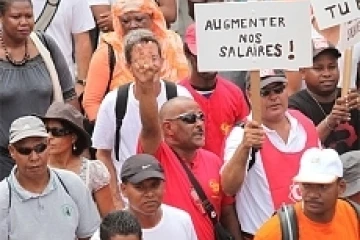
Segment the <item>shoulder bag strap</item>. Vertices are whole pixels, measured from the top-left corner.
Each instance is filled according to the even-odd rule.
[[[53,61],[51,55],[49,51],[44,45],[39,38],[38,34],[34,32],[33,31],[30,35],[31,40],[32,40],[40,54],[44,61],[47,68],[49,72],[53,87],[53,101],[62,102],[64,102],[62,91],[59,80],[57,72]],[[40,31],[39,34],[43,34]]]
[[[61,0],[47,0],[40,14],[35,23],[34,29],[37,30],[45,32],[52,21],[56,13]]]
[[[182,166],[187,174],[189,179],[193,186],[196,192],[201,200],[203,206],[207,214],[211,221],[214,226],[218,223],[218,217],[214,207],[207,197],[205,193],[200,184],[191,171],[186,165],[175,152],[174,152]]]

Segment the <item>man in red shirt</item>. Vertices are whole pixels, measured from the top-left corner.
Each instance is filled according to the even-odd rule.
[[[174,98],[163,105],[159,113],[156,99],[157,95],[154,78],[159,72],[160,68],[153,56],[156,55],[157,47],[152,42],[135,45],[131,53],[132,61],[131,65],[138,90],[140,116],[143,127],[139,138],[139,151],[145,153],[153,155],[159,160],[164,170],[166,180],[165,187],[164,203],[187,211],[191,216],[199,240],[215,240],[213,225],[203,207],[199,197],[192,185],[182,165],[181,160],[188,167],[203,189],[208,199],[215,209],[223,226],[229,230],[236,239],[241,239],[238,223],[233,205],[233,199],[225,196],[220,185],[220,169],[222,165],[222,160],[214,154],[201,148],[204,144],[204,116],[196,102],[191,99],[184,97]]]
[[[199,72],[197,66],[197,56],[195,24],[191,24],[186,30],[185,37],[184,51],[190,63],[192,71],[190,77],[183,80],[180,84],[187,88],[201,108],[205,115],[205,144],[203,148],[208,150],[216,154],[221,158],[223,158],[224,146],[225,139],[232,128],[236,123],[242,120],[248,115],[249,111],[248,106],[241,89],[230,81],[221,77],[215,72]]]

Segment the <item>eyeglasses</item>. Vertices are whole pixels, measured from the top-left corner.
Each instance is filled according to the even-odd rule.
[[[176,117],[171,119],[167,119],[168,121],[179,120],[184,121],[182,122],[189,124],[195,124],[197,119],[203,121],[205,120],[205,116],[203,112],[199,112],[197,113],[185,113],[181,114]]]
[[[285,84],[282,84],[278,86],[270,89],[260,89],[260,96],[262,97],[266,97],[270,95],[271,93],[278,94],[284,93],[283,92],[286,87]]]
[[[47,147],[47,144],[43,143],[41,143],[37,145],[32,148],[24,147],[16,147],[14,146],[17,152],[18,152],[23,155],[30,155],[32,152],[33,151],[37,153],[38,154],[42,153],[43,152],[44,152]]]
[[[50,132],[53,137],[62,137],[68,135],[69,135],[73,132],[71,130],[64,128],[58,128],[54,127],[54,128],[47,127],[46,129],[49,134]]]

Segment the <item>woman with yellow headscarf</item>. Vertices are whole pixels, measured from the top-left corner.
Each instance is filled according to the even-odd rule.
[[[174,32],[166,28],[166,23],[162,13],[154,0],[118,0],[112,7],[112,13],[114,32],[103,34],[101,43],[93,55],[89,68],[84,94],[83,105],[89,120],[95,120],[100,105],[108,89],[112,90],[122,85],[133,81],[134,79],[127,67],[124,54],[123,38],[129,31],[140,28],[145,28],[151,30],[159,41],[161,45],[164,62],[161,72],[161,79],[175,82],[188,76],[189,70],[187,61],[183,51],[183,44],[180,37]],[[109,52],[109,44],[113,48],[116,60],[115,68],[110,78]]]

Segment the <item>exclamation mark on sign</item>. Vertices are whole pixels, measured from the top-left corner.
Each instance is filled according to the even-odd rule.
[[[294,49],[294,46],[293,41],[292,39],[289,43],[289,49],[290,47],[289,52],[288,59],[291,60],[293,60],[295,57],[293,53]]]

